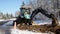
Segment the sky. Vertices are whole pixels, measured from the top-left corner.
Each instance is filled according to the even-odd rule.
[[[19,9],[21,6],[23,1],[26,3],[29,1],[27,0],[0,0],[0,12],[4,12],[2,13],[5,14],[7,13],[15,15],[16,11],[21,11]]]

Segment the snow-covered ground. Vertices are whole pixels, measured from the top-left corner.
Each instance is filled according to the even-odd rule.
[[[26,30],[25,30],[13,29],[14,28],[8,29],[7,27],[7,29],[3,27],[4,28],[0,29],[0,34],[49,34],[49,31],[48,33],[44,33],[38,32],[34,32]],[[55,34],[51,32],[50,32],[50,33]]]
[[[2,25],[3,27],[4,28],[0,28],[1,29],[2,29],[5,34],[9,34],[7,33],[14,34],[50,34],[48,33],[44,33],[38,32],[34,32],[26,30],[22,30],[16,29],[11,29],[5,30],[7,25],[8,26],[9,26],[13,24],[13,21],[10,21]],[[51,24],[51,20],[50,22],[48,21],[42,22],[44,21],[33,21],[35,22],[39,25],[50,24]],[[0,29],[0,33],[3,33],[1,31]],[[51,32],[50,31],[50,33],[51,33]],[[53,33],[52,32],[52,34],[53,34]]]
[[[22,30],[16,29],[11,29],[11,34],[50,34],[48,33],[44,33],[38,32],[34,32],[26,30]],[[55,34],[51,32],[49,32],[52,34]]]

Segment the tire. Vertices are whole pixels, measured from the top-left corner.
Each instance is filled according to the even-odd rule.
[[[32,25],[32,23],[29,23],[29,25]]]

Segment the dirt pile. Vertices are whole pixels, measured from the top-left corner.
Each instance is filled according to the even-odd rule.
[[[22,25],[17,27],[21,30],[27,30],[35,32],[46,32],[46,30],[48,30],[45,26],[37,25],[29,25],[31,26],[27,25]]]

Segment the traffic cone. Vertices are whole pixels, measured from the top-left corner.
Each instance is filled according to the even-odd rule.
[[[14,29],[16,29],[16,21],[14,24]]]

